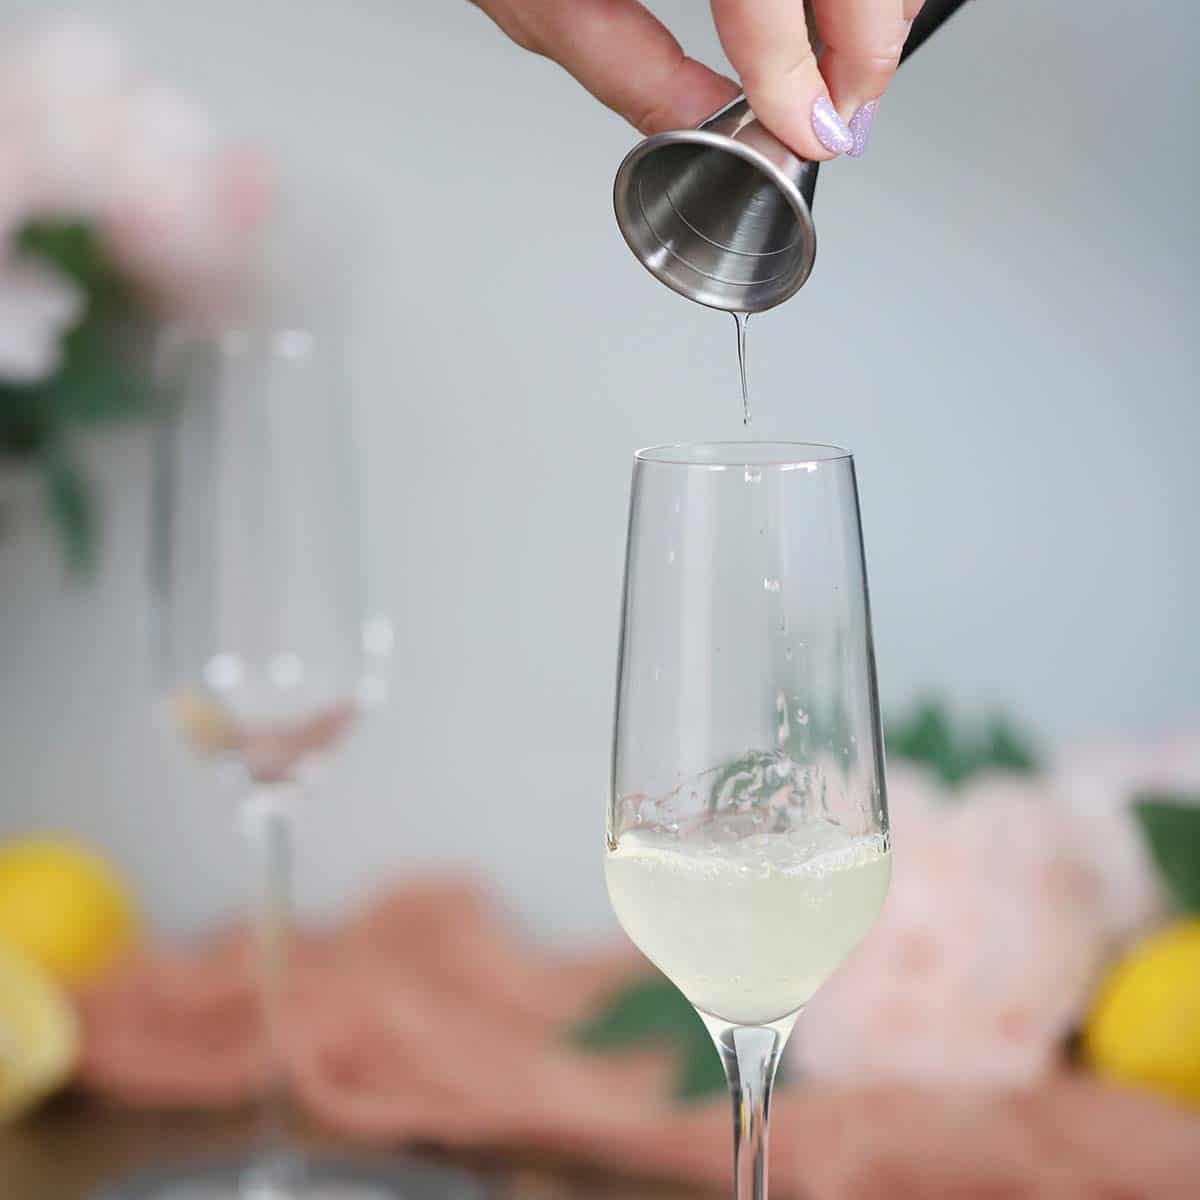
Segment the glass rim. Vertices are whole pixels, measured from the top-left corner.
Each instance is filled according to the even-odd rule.
[[[759,467],[802,468],[830,462],[852,461],[853,455],[849,449],[832,443],[780,441],[729,440],[710,442],[682,442],[658,444],[636,450],[634,455],[635,463],[724,470],[750,466]]]

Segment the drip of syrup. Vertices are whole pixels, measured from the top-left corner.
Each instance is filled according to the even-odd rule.
[[[744,312],[733,312],[733,316],[737,330],[737,347],[742,397],[744,426],[749,427],[751,423],[751,412],[747,381],[746,338],[746,333],[749,319],[751,314]]]

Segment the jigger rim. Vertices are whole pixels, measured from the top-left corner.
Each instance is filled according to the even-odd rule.
[[[816,232],[810,209],[799,189],[766,155],[753,147],[726,135],[699,128],[664,131],[643,139],[626,154],[616,173],[613,191],[613,204],[618,226],[627,245],[638,261],[665,286],[688,299],[718,311],[755,313],[767,310],[787,300],[804,285],[812,271],[816,252]],[[772,295],[770,302],[732,308],[705,300],[688,289],[655,264],[646,260],[631,234],[629,217],[635,214],[656,241],[673,258],[682,262],[657,236],[649,222],[634,188],[634,169],[640,161],[660,149],[677,144],[701,145],[740,157],[769,179],[783,195],[800,224],[804,242],[804,257],[784,291]],[[686,264],[696,275],[705,274],[691,265]]]

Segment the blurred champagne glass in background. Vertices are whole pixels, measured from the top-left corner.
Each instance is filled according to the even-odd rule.
[[[173,329],[161,348],[158,366],[164,412],[157,433],[151,540],[153,656],[161,695],[174,728],[192,748],[234,776],[242,785],[241,826],[256,854],[257,896],[252,922],[257,946],[267,1073],[263,1103],[264,1148],[248,1162],[161,1183],[156,1197],[238,1197],[242,1200],[387,1200],[399,1193],[381,1183],[331,1178],[329,1167],[295,1152],[288,1140],[286,1065],[282,1040],[287,941],[291,911],[291,812],[312,765],[337,750],[361,712],[384,698],[392,637],[389,621],[364,613],[357,500],[349,440],[349,400],[343,391],[341,365],[305,328]]]

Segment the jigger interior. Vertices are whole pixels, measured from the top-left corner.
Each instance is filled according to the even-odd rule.
[[[814,263],[816,239],[808,202],[795,183],[752,146],[702,129],[665,132],[640,142],[621,163],[613,190],[618,225],[631,249],[652,274],[675,291],[707,306],[733,312],[757,312],[773,307],[794,294],[806,280]]]

